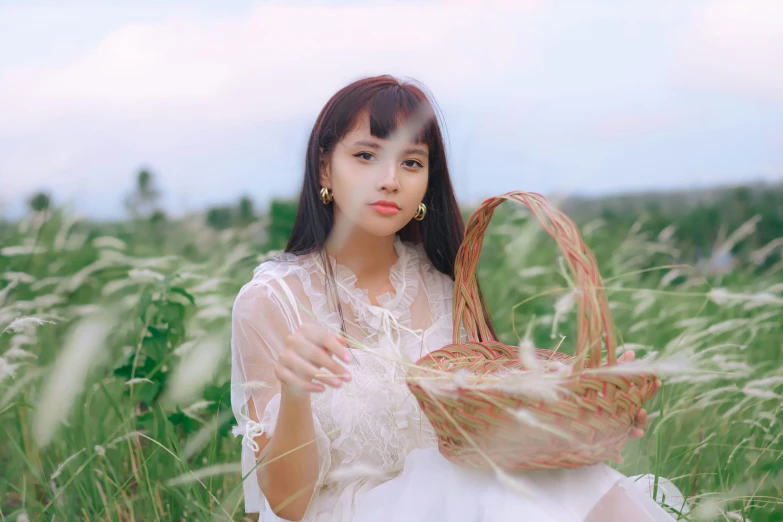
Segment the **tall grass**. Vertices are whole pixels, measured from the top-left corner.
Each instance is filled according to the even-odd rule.
[[[229,395],[229,318],[235,294],[268,253],[258,239],[264,235],[254,228],[215,232],[192,221],[170,224],[166,241],[150,241],[133,222],[100,227],[57,212],[0,226],[0,410],[0,520],[240,520],[244,517],[239,474],[239,440],[232,437]],[[695,507],[688,519],[783,521],[783,411],[783,290],[780,261],[758,265],[748,252],[731,271],[719,274],[684,266],[671,234],[652,234],[636,225],[619,236],[599,221],[581,227],[601,269],[623,349],[634,349],[638,359],[653,353],[682,356],[699,363],[702,373],[664,379],[664,388],[647,406],[650,419],[645,437],[628,443],[620,470],[628,475],[653,472],[674,481]],[[569,351],[569,340],[575,336],[575,312],[566,304],[571,288],[552,241],[529,226],[518,210],[498,211],[486,238],[479,276],[503,343],[517,345],[526,336],[535,346]],[[764,259],[781,255],[773,244]]]

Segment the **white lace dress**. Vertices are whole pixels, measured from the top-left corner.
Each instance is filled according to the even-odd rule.
[[[397,236],[394,243],[399,258],[389,272],[394,291],[377,296],[379,307],[371,304],[367,291],[356,287],[356,275],[330,257],[348,333],[375,353],[352,350],[351,381],[336,389],[327,386],[325,391],[311,396],[321,481],[303,520],[308,521],[482,521],[503,522],[523,519],[529,522],[582,521],[669,521],[673,520],[646,494],[649,476],[628,478],[604,464],[566,470],[540,470],[513,474],[537,492],[534,498],[517,493],[500,482],[491,472],[465,469],[450,463],[438,452],[435,434],[404,382],[404,369],[388,359],[415,361],[428,352],[452,343],[452,306],[454,282],[431,265],[421,245],[404,242]],[[273,367],[287,335],[296,331],[302,322],[315,322],[336,333],[341,326],[339,313],[327,304],[324,282],[325,274],[318,254],[300,256],[284,253],[265,261],[255,269],[253,279],[241,288],[232,311],[232,407],[237,420],[234,436],[242,435],[242,469],[245,476],[256,465],[254,436],[273,436],[280,403],[279,385]],[[262,494],[254,472],[244,482],[245,512],[260,512],[260,522],[279,521]],[[667,480],[659,488],[669,504],[681,493]],[[251,397],[260,423],[253,422],[247,412]]]

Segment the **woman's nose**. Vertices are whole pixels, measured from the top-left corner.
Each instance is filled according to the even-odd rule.
[[[399,181],[397,177],[397,166],[393,163],[389,165],[384,166],[379,184],[380,188],[383,188],[387,190],[395,190],[399,189]]]

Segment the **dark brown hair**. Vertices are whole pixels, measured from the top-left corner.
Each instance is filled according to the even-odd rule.
[[[400,239],[415,243],[422,243],[427,256],[436,269],[454,279],[454,264],[459,247],[464,237],[465,227],[449,175],[443,139],[435,110],[437,106],[425,93],[426,88],[409,81],[401,82],[389,74],[357,80],[335,93],[321,111],[310,134],[307,147],[303,183],[296,218],[285,252],[300,255],[319,251],[327,272],[327,286],[334,286],[334,276],[324,246],[333,226],[333,204],[326,205],[319,199],[320,183],[320,164],[323,154],[329,154],[337,143],[357,124],[358,116],[365,111],[369,114],[371,135],[384,140],[395,131],[398,124],[413,115],[423,107],[432,110],[417,137],[417,142],[427,143],[429,150],[429,179],[423,202],[427,208],[426,216],[422,221],[412,220],[398,232]],[[480,300],[493,337],[495,333],[479,289]],[[338,298],[336,300],[342,318],[342,311]]]

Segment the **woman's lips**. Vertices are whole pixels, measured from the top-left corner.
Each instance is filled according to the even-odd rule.
[[[371,204],[370,206],[376,210],[379,213],[383,215],[396,215],[399,211],[399,209],[395,207],[390,205],[378,204]]]

